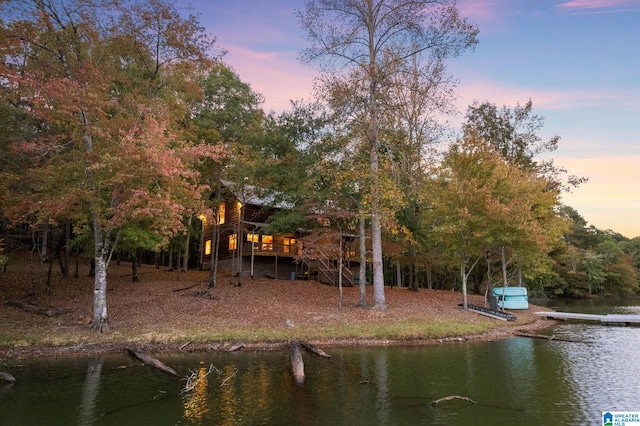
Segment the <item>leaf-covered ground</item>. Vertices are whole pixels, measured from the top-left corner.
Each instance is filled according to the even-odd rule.
[[[342,307],[339,303],[339,288],[310,281],[300,281],[219,277],[216,288],[206,292],[204,283],[208,272],[195,271],[179,274],[145,264],[139,268],[140,282],[131,282],[131,266],[127,262],[117,266],[114,261],[109,269],[107,298],[111,333],[102,336],[89,328],[93,302],[93,279],[88,277],[88,265],[80,265],[79,278],[62,279],[57,263],[53,265],[50,290],[46,287],[47,267],[26,258],[21,262],[10,263],[7,273],[0,273],[0,357],[28,356],[117,350],[130,343],[144,344],[154,350],[183,350],[224,349],[241,342],[245,347],[266,349],[279,347],[290,338],[308,339],[325,345],[360,344],[419,343],[505,336],[517,330],[545,327],[551,323],[537,319],[533,312],[541,309],[532,305],[529,310],[513,312],[519,317],[514,324],[492,319],[461,309],[462,296],[460,292],[425,290],[414,292],[401,288],[386,288],[385,294],[388,308],[385,312],[357,306],[358,291],[357,287],[343,288]],[[37,308],[46,312],[36,313],[11,306],[5,302],[28,303],[35,289]],[[482,296],[470,295],[469,303],[484,305]],[[368,303],[372,297],[372,287],[367,287]]]

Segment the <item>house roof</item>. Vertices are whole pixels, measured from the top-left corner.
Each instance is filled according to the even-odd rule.
[[[283,201],[277,201],[273,194],[268,193],[257,188],[256,186],[245,184],[239,184],[235,182],[221,180],[221,182],[225,188],[229,190],[238,200],[244,204],[249,204],[262,207],[271,207],[283,209],[291,209],[293,206]]]

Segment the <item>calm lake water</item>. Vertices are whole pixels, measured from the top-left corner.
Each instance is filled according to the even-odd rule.
[[[287,352],[196,353],[185,355],[156,355],[186,378],[191,372],[202,378],[191,391],[184,392],[185,382],[145,366],[136,366],[128,355],[11,360],[0,368],[19,379],[15,386],[0,385],[0,425],[553,425],[601,425],[601,411],[640,411],[640,328],[603,326],[593,323],[567,322],[544,332],[573,341],[551,341],[519,337],[499,340],[423,346],[363,348],[325,348],[333,358],[325,359],[303,352],[307,380],[303,387],[296,386],[292,378]],[[640,313],[640,300],[634,299],[561,305],[556,301],[549,304],[559,310],[594,313]],[[476,404],[456,398],[432,406],[432,401],[449,396],[467,397]]]

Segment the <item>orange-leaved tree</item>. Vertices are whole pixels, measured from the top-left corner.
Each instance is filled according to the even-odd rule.
[[[185,127],[180,124],[189,114],[188,110],[200,97],[196,76],[202,66],[208,66],[214,41],[206,35],[193,16],[183,17],[173,3],[162,0],[122,2],[105,0],[38,1],[2,2],[0,12],[4,18],[0,26],[0,76],[4,91],[19,94],[20,112],[31,118],[29,131],[12,143],[12,150],[29,159],[30,169],[16,178],[8,197],[15,201],[7,213],[16,222],[73,218],[76,234],[87,235],[95,264],[93,327],[103,332],[109,331],[106,295],[108,264],[119,237],[127,227],[151,234],[158,245],[183,228],[183,217],[202,210],[201,195],[202,189],[192,163],[203,157],[219,157],[220,150],[210,145],[187,143],[181,133]]]

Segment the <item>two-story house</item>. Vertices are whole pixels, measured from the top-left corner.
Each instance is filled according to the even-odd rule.
[[[250,277],[257,276],[261,277],[265,276],[283,279],[291,277],[298,272],[299,266],[295,259],[298,252],[297,234],[276,235],[264,232],[268,219],[278,210],[285,206],[278,206],[273,199],[261,198],[253,186],[223,182],[214,199],[218,200],[214,223],[205,224],[202,259],[205,269],[212,260],[214,244],[218,240],[218,269],[223,273]]]
[[[214,223],[206,223],[204,229],[202,260],[203,267],[207,268],[215,254],[214,247],[218,245],[218,270],[221,274],[245,277],[269,277],[281,279],[315,278],[329,284],[336,284],[341,272],[344,285],[352,285],[354,280],[352,271],[343,265],[340,272],[338,260],[319,255],[317,250],[311,255],[305,255],[300,239],[303,233],[299,231],[287,234],[272,234],[265,231],[269,218],[278,211],[290,207],[277,203],[274,199],[260,196],[255,187],[223,181],[218,193],[211,199],[218,200]],[[354,256],[354,252],[345,246],[345,258]],[[354,240],[346,236],[342,239]]]

